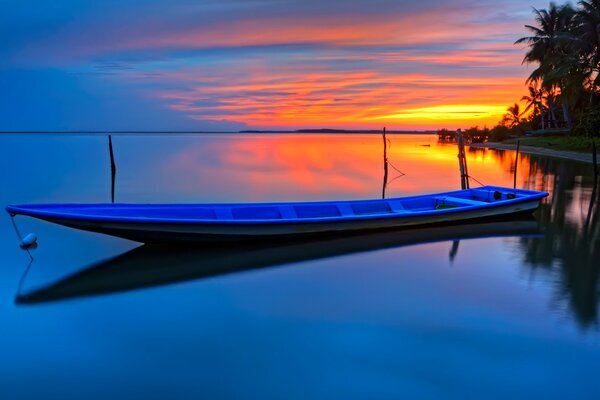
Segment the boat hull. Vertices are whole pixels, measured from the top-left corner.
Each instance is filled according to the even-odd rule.
[[[281,224],[247,223],[220,225],[221,224],[193,223],[112,222],[108,221],[78,220],[59,218],[40,218],[50,222],[81,230],[101,233],[143,243],[206,242],[221,242],[247,240],[269,240],[294,237],[304,237],[345,232],[349,231],[354,232],[390,229],[397,229],[442,224],[453,224],[482,219],[491,219],[509,215],[532,213],[539,205],[539,200],[535,200],[481,209],[463,210],[450,213],[427,215],[402,215],[395,218],[386,218],[303,223],[299,222]]]

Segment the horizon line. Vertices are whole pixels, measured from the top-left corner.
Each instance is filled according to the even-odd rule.
[[[383,129],[328,129],[298,129],[296,130],[251,130],[229,131],[203,130],[189,130],[184,131],[178,130],[67,130],[63,131],[59,130],[30,130],[18,131],[14,130],[6,131],[0,131],[0,134],[121,134],[140,133],[161,134],[165,133],[184,134],[217,133],[233,134],[238,133],[381,133]],[[434,133],[439,129],[428,129],[426,130],[386,130],[386,133]]]

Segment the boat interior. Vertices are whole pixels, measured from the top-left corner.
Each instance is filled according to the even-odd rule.
[[[272,220],[298,220],[363,217],[389,214],[393,215],[408,214],[427,211],[454,209],[468,207],[482,207],[496,202],[523,198],[532,195],[529,191],[490,187],[479,188],[439,194],[389,199],[343,201],[329,202],[233,204],[172,204],[156,205],[134,204],[62,204],[59,209],[56,205],[34,205],[36,211],[50,214],[54,212],[75,217],[93,219],[94,217],[115,218],[119,217],[149,219],[233,221]],[[23,206],[23,212],[16,212],[27,214],[27,206]]]

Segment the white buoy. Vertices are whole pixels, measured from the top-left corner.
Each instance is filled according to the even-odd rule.
[[[23,237],[23,238],[19,246],[23,249],[28,249],[37,247],[37,238],[35,234],[31,233],[30,233]]]

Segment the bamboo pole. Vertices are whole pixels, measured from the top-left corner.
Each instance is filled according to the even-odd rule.
[[[383,136],[383,160],[384,172],[382,190],[382,199],[385,199],[386,195],[386,189],[388,181],[388,164],[387,151],[387,147],[386,128],[384,127],[382,132]]]
[[[513,188],[516,189],[517,176],[518,162],[519,153],[520,145],[520,139],[519,141],[518,139],[517,144],[515,159],[514,175],[513,184]]]
[[[461,188],[464,190],[469,188],[468,175],[466,161],[464,146],[464,140],[462,132],[459,128],[456,132],[456,136],[458,147],[458,156],[460,173],[461,181]]]
[[[464,137],[461,133],[463,145],[462,148],[463,159],[464,169],[465,174],[464,175],[466,189],[470,189],[470,178],[468,170],[468,165],[466,155]]]

